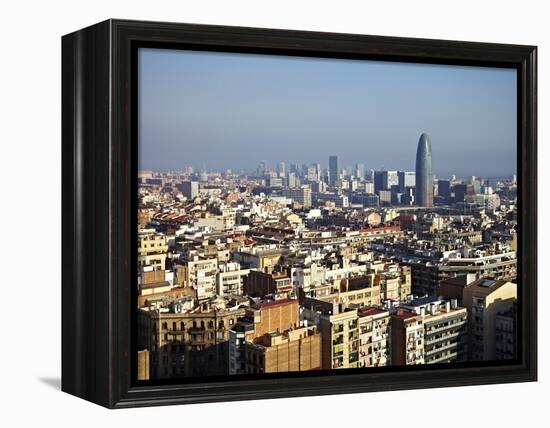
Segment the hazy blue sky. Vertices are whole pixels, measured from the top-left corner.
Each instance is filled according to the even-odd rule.
[[[509,69],[412,64],[353,60],[300,58],[294,57],[152,49],[139,49],[139,169],[179,169],[188,165],[209,170],[253,170],[263,158],[272,169],[281,160],[287,163],[318,163],[327,168],[329,155],[339,155],[341,167],[363,162],[368,169],[414,170],[416,148],[421,132],[427,132],[431,139],[435,174],[443,177],[450,174],[488,176],[510,175],[516,172],[516,71]]]

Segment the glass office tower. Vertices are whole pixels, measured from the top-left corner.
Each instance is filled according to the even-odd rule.
[[[416,205],[426,207],[433,207],[433,178],[432,155],[431,145],[429,137],[426,133],[423,133],[420,138],[417,149],[416,162]]]

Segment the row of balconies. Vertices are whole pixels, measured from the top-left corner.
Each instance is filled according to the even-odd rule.
[[[459,344],[456,342],[453,342],[437,347],[430,348],[429,351],[426,347],[425,354],[427,355],[431,355],[436,354],[443,351],[454,348],[457,348]]]
[[[461,334],[458,331],[453,333],[443,335],[438,337],[431,336],[431,335],[426,337],[425,341],[425,345],[429,345],[457,337]]]
[[[441,327],[435,328],[428,328],[426,331],[427,334],[434,334],[438,332],[455,328],[459,327],[467,323],[464,319],[462,321],[454,322],[445,325],[441,325]]]
[[[451,352],[449,353],[433,359],[430,359],[427,363],[431,364],[443,362],[449,360],[453,360],[457,357],[458,353],[455,351],[456,352]]]
[[[406,360],[407,364],[419,364],[423,363],[423,355],[420,353],[412,353],[407,355],[407,359]]]

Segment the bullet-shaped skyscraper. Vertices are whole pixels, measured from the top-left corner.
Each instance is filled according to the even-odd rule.
[[[416,190],[415,195],[416,201],[416,205],[426,207],[433,207],[433,178],[432,155],[431,145],[429,137],[425,132],[420,137],[417,149],[416,162]]]

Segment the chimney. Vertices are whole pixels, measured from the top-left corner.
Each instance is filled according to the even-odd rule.
[[[451,308],[451,302],[447,301],[445,304],[445,310],[446,312],[450,312]]]
[[[425,315],[425,309],[427,309],[423,306],[421,306],[420,309],[420,314],[423,318]]]
[[[451,308],[453,309],[457,309],[457,299],[451,299]]]
[[[467,273],[466,280],[466,285],[468,285],[476,280],[477,280],[478,275],[474,273]]]

